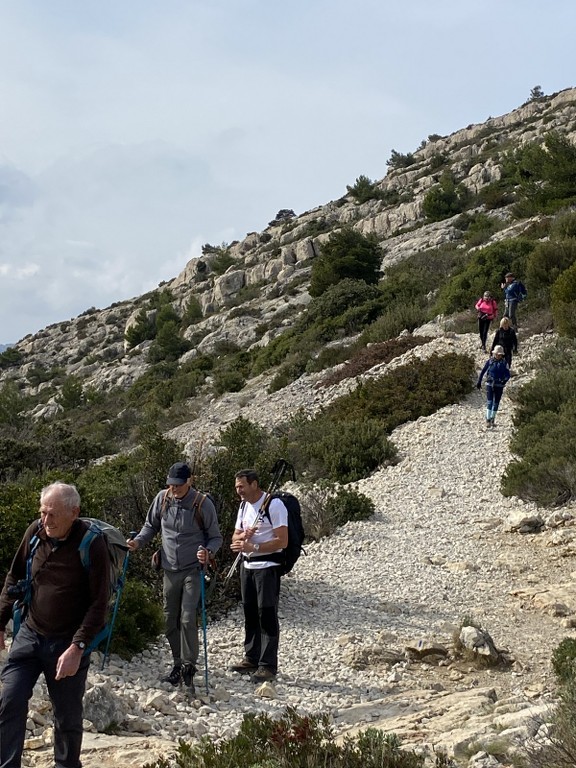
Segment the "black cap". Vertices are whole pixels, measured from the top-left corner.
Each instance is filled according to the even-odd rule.
[[[167,485],[182,485],[188,480],[189,480],[192,474],[189,466],[184,462],[177,462],[171,466],[168,475],[166,482]]]

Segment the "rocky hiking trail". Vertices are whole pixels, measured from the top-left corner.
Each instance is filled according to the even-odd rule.
[[[210,697],[203,693],[203,668],[197,673],[197,700],[157,680],[170,665],[168,646],[164,641],[129,663],[114,658],[103,674],[94,663],[88,697],[120,724],[119,735],[85,733],[84,768],[141,765],[175,749],[179,738],[233,736],[246,712],[281,713],[289,704],[302,712],[330,712],[339,735],[371,725],[398,733],[406,743],[422,749],[445,748],[464,766],[511,765],[488,755],[494,742],[505,740],[510,755],[550,717],[555,683],[550,663],[552,651],[565,636],[575,636],[576,598],[572,582],[576,553],[574,507],[555,514],[500,494],[500,478],[511,457],[508,444],[512,429],[512,406],[508,394],[529,378],[531,362],[550,338],[544,335],[522,340],[522,356],[516,359],[494,430],[484,428],[484,392],[475,391],[462,402],[395,429],[392,436],[401,460],[355,485],[375,501],[377,512],[372,520],[344,525],[335,535],[308,546],[293,575],[282,580],[280,669],[276,685],[259,689],[226,667],[241,656],[242,622],[240,608],[208,626]],[[467,616],[486,630],[509,663],[495,669],[480,668],[475,662],[452,659],[453,637]],[[220,424],[257,411],[261,420],[278,418],[278,407],[262,408],[262,387],[250,398],[229,397],[218,405]],[[485,359],[475,334],[442,336],[402,357],[449,348],[475,354],[478,371]],[[313,409],[328,394],[314,387],[319,375],[295,382],[282,401]],[[40,733],[24,764],[41,768],[51,766],[51,748],[41,746],[44,735]],[[42,690],[40,686],[31,708],[41,714]],[[214,411],[194,426],[209,431]]]

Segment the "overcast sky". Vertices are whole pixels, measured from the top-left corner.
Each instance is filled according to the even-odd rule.
[[[292,208],[297,214],[341,197],[360,174],[382,179],[392,149],[406,154],[431,134],[445,134],[518,108],[537,84],[548,94],[576,85],[574,36],[576,8],[575,0],[423,0],[186,0],[0,0],[0,343],[13,342],[52,323],[141,294],[176,276],[205,243],[218,245],[264,229],[280,208]]]

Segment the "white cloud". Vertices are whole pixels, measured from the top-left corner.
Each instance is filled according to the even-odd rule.
[[[0,130],[0,294],[0,342],[10,342],[49,323],[143,292],[176,275],[203,244],[240,239],[249,231],[262,229],[280,208],[293,208],[297,213],[341,196],[358,175],[383,177],[391,150],[409,152],[431,133],[447,133],[517,107],[537,83],[548,93],[574,84],[564,79],[573,71],[572,36],[576,14],[573,0],[559,0],[547,14],[535,0],[526,0],[521,9],[492,0],[385,3],[380,0],[295,0],[288,6],[261,0],[124,0],[52,0],[21,0],[0,8],[0,95],[4,112]]]

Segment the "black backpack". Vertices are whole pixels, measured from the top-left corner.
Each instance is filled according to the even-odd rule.
[[[281,576],[290,573],[303,551],[303,544],[305,537],[305,533],[301,513],[301,507],[298,500],[294,495],[287,492],[279,492],[271,494],[271,499],[279,499],[286,507],[288,514],[288,543],[286,548],[280,553],[262,556],[266,559],[279,562]],[[270,519],[268,508],[264,514]]]

